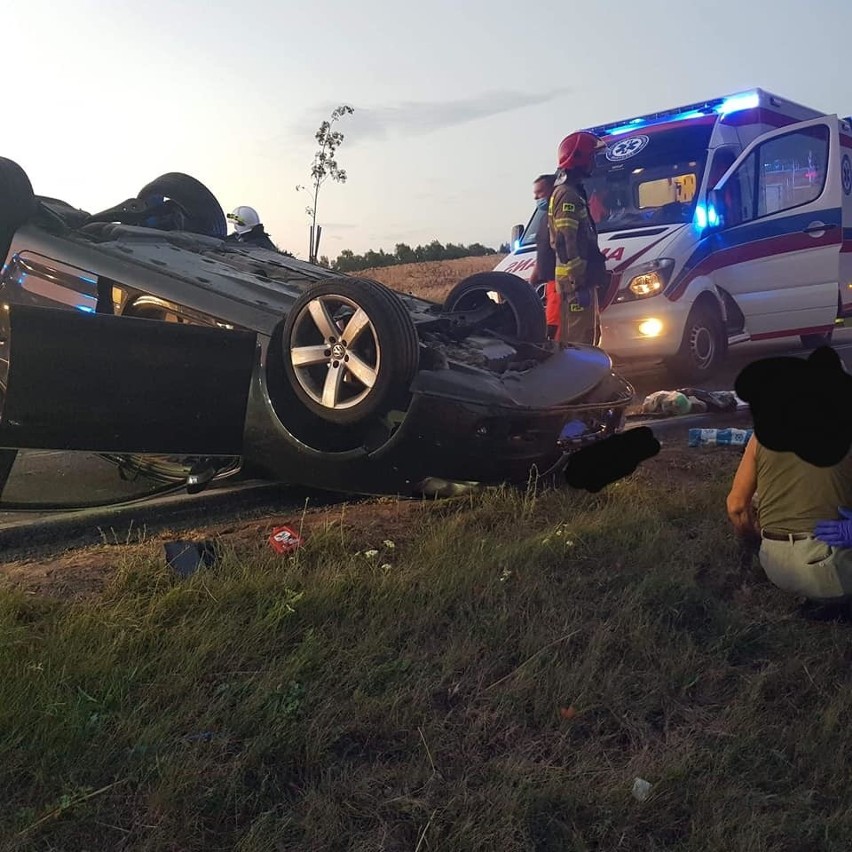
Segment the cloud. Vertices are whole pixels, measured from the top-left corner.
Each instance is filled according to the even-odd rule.
[[[558,88],[538,93],[503,91],[488,92],[469,98],[451,101],[400,102],[396,104],[374,107],[355,106],[355,113],[342,119],[348,143],[354,144],[390,136],[422,135],[486,118],[549,102],[569,92],[568,88]],[[300,123],[299,134],[303,136],[306,128],[315,129],[331,111],[332,107],[314,111]]]

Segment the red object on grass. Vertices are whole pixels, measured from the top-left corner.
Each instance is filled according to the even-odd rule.
[[[283,554],[293,552],[303,544],[303,540],[299,533],[288,526],[283,525],[273,529],[269,539],[269,546],[278,553]]]

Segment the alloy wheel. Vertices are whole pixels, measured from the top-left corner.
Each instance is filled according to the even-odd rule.
[[[306,304],[297,316],[291,338],[290,357],[296,378],[304,392],[317,404],[331,410],[343,410],[355,407],[365,400],[375,386],[381,366],[381,349],[376,329],[368,313],[353,300],[341,295],[319,295]]]

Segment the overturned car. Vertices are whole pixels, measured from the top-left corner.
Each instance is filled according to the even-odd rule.
[[[12,161],[0,159],[0,248],[5,261],[0,279],[0,447],[82,450],[104,454],[124,472],[133,467],[164,477],[183,476],[196,489],[220,475],[244,475],[345,492],[419,494],[456,482],[519,483],[560,472],[573,452],[619,431],[634,393],[602,350],[585,345],[558,350],[546,341],[544,311],[534,291],[523,280],[505,273],[476,274],[456,284],[442,305],[393,291],[375,281],[344,276],[280,253],[230,242],[222,208],[207,188],[187,175],[171,173],[154,180],[132,198],[94,216],[56,199],[35,196],[25,172]]]

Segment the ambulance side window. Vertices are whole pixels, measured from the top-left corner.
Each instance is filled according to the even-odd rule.
[[[781,135],[760,144],[744,161],[722,188],[725,208],[725,225],[731,227],[774,214],[787,211],[812,202],[821,196],[825,186],[829,154],[829,129],[825,124],[819,125]]]
[[[829,153],[829,129],[825,124],[773,138],[761,145],[759,151],[760,172],[758,186],[758,203],[757,216],[765,216],[784,211],[812,202],[822,194],[826,178]]]

